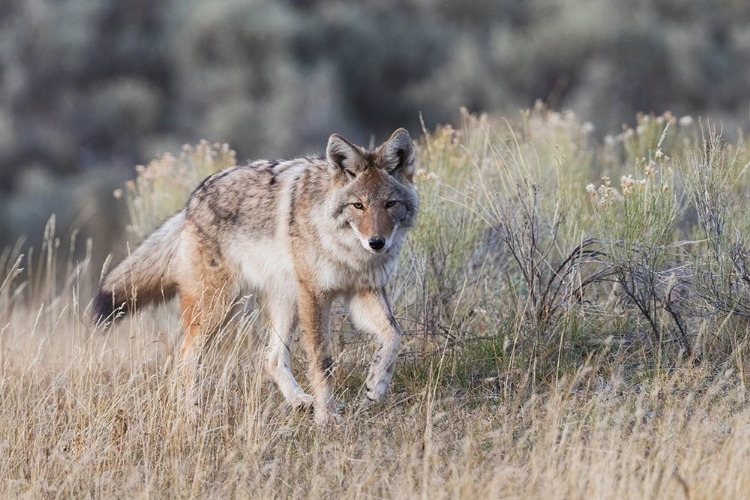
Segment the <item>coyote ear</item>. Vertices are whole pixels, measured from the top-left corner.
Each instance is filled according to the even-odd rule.
[[[326,152],[330,172],[333,179],[339,180],[346,182],[356,177],[360,169],[360,161],[361,155],[357,146],[351,143],[341,136],[337,134],[332,134],[329,139]]]
[[[413,177],[415,166],[415,152],[413,143],[407,130],[400,128],[381,146],[383,162],[383,167],[388,173],[397,178],[402,178],[411,182]]]

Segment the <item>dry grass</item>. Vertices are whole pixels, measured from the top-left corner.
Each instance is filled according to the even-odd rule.
[[[165,351],[147,321],[131,321],[129,333],[114,341],[69,334],[77,329],[68,318],[30,338],[6,337],[0,415],[2,450],[0,494],[4,497],[184,497],[319,498],[423,497],[428,498],[740,498],[750,487],[750,411],[735,372],[712,373],[703,368],[684,367],[640,384],[626,383],[622,376],[600,377],[590,366],[537,393],[526,386],[504,387],[495,380],[483,381],[484,392],[467,398],[454,390],[436,370],[424,385],[411,382],[402,374],[387,404],[354,416],[355,393],[343,384],[346,424],[322,431],[314,426],[309,415],[290,413],[273,387],[261,375],[258,350],[245,349],[250,342],[236,342],[214,367],[213,384],[205,420],[195,429],[186,424],[174,394],[175,381]],[[33,314],[13,321],[34,323]],[[41,346],[31,341],[46,338]]]
[[[614,192],[607,214],[588,196],[584,186],[605,172],[614,178],[643,163],[642,155],[651,155],[646,136],[652,136],[674,159],[690,148],[691,131],[668,132],[654,119],[635,136],[623,134],[616,146],[594,147],[574,117],[537,109],[515,126],[466,115],[460,132],[445,127],[424,138],[419,182],[423,212],[392,283],[393,304],[408,335],[391,393],[385,404],[362,409],[359,405],[370,345],[353,333],[343,317],[336,315],[336,378],[345,424],[334,428],[317,429],[308,414],[291,412],[261,370],[265,338],[252,313],[221,331],[207,360],[209,379],[203,420],[193,426],[182,414],[171,355],[178,338],[178,319],[173,305],[137,314],[112,331],[95,331],[85,311],[100,274],[85,261],[58,268],[56,253],[61,244],[50,225],[41,253],[20,258],[20,248],[0,255],[0,491],[1,497],[33,497],[448,498],[741,498],[750,489],[750,411],[745,403],[747,320],[742,314],[707,309],[716,296],[697,291],[684,306],[686,336],[681,338],[660,302],[649,303],[653,326],[606,273],[582,290],[578,285],[602,269],[632,258],[627,245],[618,246],[617,262],[600,257],[584,259],[570,250],[590,235],[604,251],[617,245],[611,238],[654,214],[629,205],[623,227],[617,227],[617,203],[642,203]],[[739,252],[736,238],[726,249],[714,238],[693,255],[679,254],[694,267],[711,258],[709,244],[729,256],[716,259],[726,275],[712,285],[741,304],[747,303],[727,262]],[[699,234],[699,221],[689,224],[671,212],[664,223],[671,236],[666,243],[639,236],[635,255],[647,248],[659,248],[667,269],[682,238]],[[522,210],[512,224],[503,221],[517,202]],[[295,352],[295,372],[304,372],[304,356]],[[682,285],[705,291],[696,277]],[[743,170],[731,182],[741,192]],[[514,258],[510,244],[529,259]],[[690,342],[689,357],[678,341]],[[739,226],[739,213],[727,212]],[[131,203],[145,196],[134,191]],[[169,167],[181,168],[177,157]]]

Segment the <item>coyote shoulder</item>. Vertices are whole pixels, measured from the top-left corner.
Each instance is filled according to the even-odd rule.
[[[375,402],[383,400],[391,380],[402,333],[392,313],[384,288],[395,264],[406,233],[415,224],[419,203],[413,180],[416,153],[407,130],[399,129],[377,149],[370,151],[353,144],[335,133],[329,138],[325,157],[306,157],[283,161],[258,160],[245,166],[232,167],[208,177],[195,189],[185,207],[156,230],[104,278],[94,303],[96,317],[101,321],[115,319],[134,307],[157,302],[179,295],[184,334],[179,357],[190,410],[197,410],[200,386],[196,371],[205,345],[212,332],[222,325],[237,299],[251,291],[262,296],[269,321],[270,342],[266,368],[286,400],[293,406],[314,406],[315,421],[321,423],[338,418],[332,390],[329,322],[332,300],[339,298],[348,303],[351,319],[358,328],[375,336],[378,343],[366,380],[366,396]],[[304,392],[292,374],[289,346],[299,325],[307,355],[312,396]]]

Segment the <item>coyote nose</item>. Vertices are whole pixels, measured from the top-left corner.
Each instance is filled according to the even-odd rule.
[[[385,239],[383,238],[374,237],[369,239],[368,243],[369,243],[370,248],[377,251],[383,249],[385,245]]]

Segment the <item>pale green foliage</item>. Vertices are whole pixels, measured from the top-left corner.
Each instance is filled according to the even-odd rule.
[[[680,317],[671,304],[673,289],[680,283],[676,275],[677,261],[674,240],[678,216],[681,212],[679,202],[675,194],[673,169],[665,164],[660,141],[657,145],[657,162],[643,158],[636,166],[636,178],[631,174],[621,176],[619,193],[613,188],[608,177],[603,177],[603,184],[596,190],[593,185],[586,186],[594,208],[598,236],[611,273],[628,299],[639,311],[650,327],[656,344],[661,347],[664,341],[664,330],[657,318],[663,310],[670,311],[682,335],[683,348],[689,353],[692,347]],[[662,139],[667,135],[665,129]]]
[[[407,329],[431,336],[440,331],[454,335],[460,335],[480,297],[477,292],[476,270],[483,265],[483,256],[477,252],[477,241],[481,240],[485,227],[478,213],[472,210],[472,199],[456,189],[455,185],[463,185],[474,176],[470,161],[463,152],[458,132],[450,127],[444,127],[427,136],[421,146],[421,156],[415,180],[420,198],[420,211],[417,224],[409,236],[400,267],[409,271],[397,275],[392,287],[403,300],[395,302],[398,308],[407,307],[412,324],[404,325]]]
[[[723,318],[725,314],[750,317],[750,215],[750,203],[747,195],[750,158],[745,141],[740,141],[737,145],[725,144],[711,123],[704,125],[701,146],[693,149],[687,154],[681,170],[686,193],[698,219],[695,234],[702,238],[700,246],[693,263],[693,271],[696,277],[696,291],[702,302],[704,313],[711,314],[722,312],[719,316]]]

